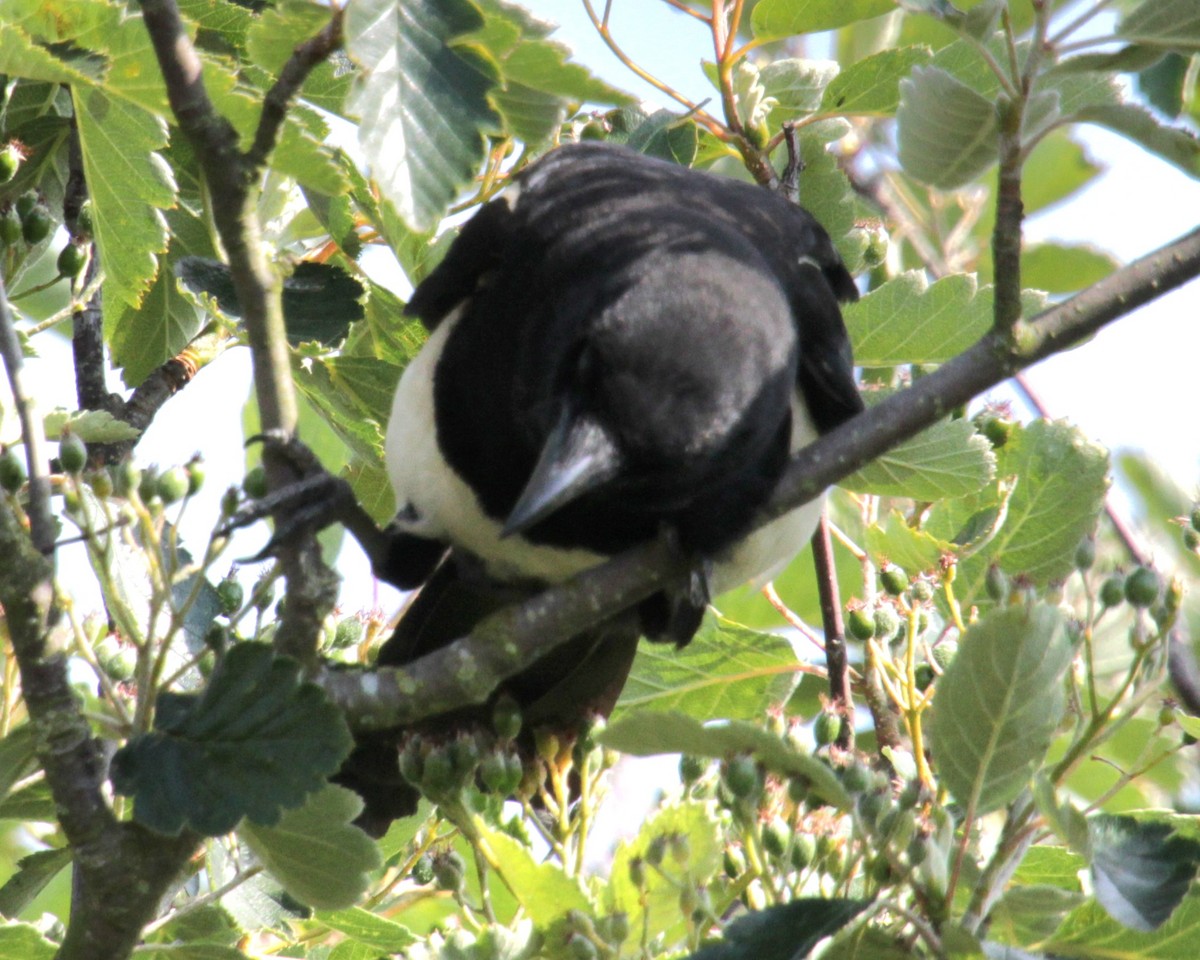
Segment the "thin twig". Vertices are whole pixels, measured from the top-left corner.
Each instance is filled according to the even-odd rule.
[[[812,540],[816,577],[825,635],[825,648],[830,694],[834,709],[843,718],[835,743],[843,749],[849,748],[853,732],[853,702],[850,683],[849,664],[832,544],[827,513],[823,511]]]

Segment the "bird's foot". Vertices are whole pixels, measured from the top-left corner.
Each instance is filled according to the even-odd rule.
[[[656,642],[673,642],[678,648],[688,644],[699,628],[711,598],[710,587],[713,565],[710,559],[689,554],[679,541],[678,534],[673,528],[664,527],[660,535],[671,551],[685,557],[692,565],[686,578],[682,584],[655,594],[643,601],[638,607],[642,631],[647,638]]]

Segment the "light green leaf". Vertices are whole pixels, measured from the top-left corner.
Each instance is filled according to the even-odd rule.
[[[544,929],[572,909],[591,912],[591,905],[578,879],[569,877],[557,863],[549,861],[539,863],[528,848],[510,835],[483,827],[480,822],[480,843],[482,848],[490,852],[488,859],[538,928]]]
[[[683,753],[711,757],[723,757],[740,752],[753,753],[757,760],[770,770],[785,776],[800,776],[808,778],[817,794],[834,806],[845,809],[850,801],[846,792],[828,766],[809,755],[800,753],[769,732],[752,723],[737,720],[702,723],[694,718],[674,712],[642,711],[627,714],[610,724],[599,737],[601,743],[619,751],[644,756],[672,753]]]
[[[36,760],[37,736],[36,730],[32,723],[26,722],[14,728],[0,742],[0,799],[6,798],[16,783],[33,772]]]
[[[909,75],[914,67],[927,65],[933,56],[926,46],[908,46],[884,51],[868,56],[846,68],[826,87],[820,106],[821,112],[843,115],[868,115],[885,116],[895,112],[900,102],[900,81]]]
[[[1021,261],[1022,284],[1054,294],[1071,293],[1082,289],[1106,277],[1121,265],[1115,257],[1089,244],[1072,244],[1045,243],[1031,245],[1023,251]]]
[[[360,0],[348,7],[345,28],[347,52],[362,66],[367,75],[348,101],[348,109],[360,116],[359,140],[383,193],[404,220],[418,230],[433,226],[462,187],[469,183],[484,158],[484,133],[499,130],[500,120],[488,103],[488,94],[498,81],[476,48],[452,47],[453,39],[482,26],[482,17],[467,0],[414,0],[400,4],[390,0]]]
[[[844,308],[847,329],[853,343],[856,363],[867,366],[887,366],[908,363],[937,363],[950,359],[971,345],[990,328],[992,321],[992,297],[980,296],[975,275],[963,274],[947,276],[930,285],[923,271],[907,271],[884,283],[855,303]]]
[[[1050,956],[1083,960],[1194,960],[1200,950],[1200,895],[1186,897],[1168,921],[1151,934],[1126,928],[1108,916],[1101,905],[1092,901],[1072,912],[1058,929],[1041,947]]]
[[[1119,23],[1117,31],[1121,37],[1137,42],[1182,51],[1200,51],[1200,7],[1192,0],[1146,0]]]
[[[899,159],[904,170],[916,179],[942,189],[952,189],[965,185],[996,162],[998,125],[995,104],[942,69],[931,67],[916,67],[910,76],[900,82],[901,99],[897,114],[899,137]]]
[[[856,194],[834,156],[826,147],[826,143],[815,129],[809,128],[800,137],[801,156],[804,166],[799,181],[799,201],[812,213],[831,236],[851,273],[856,272],[862,264],[863,238],[861,231],[854,230],[858,210]],[[847,121],[830,121],[838,125]]]
[[[831,30],[859,21],[890,13],[896,6],[895,0],[761,0],[754,7],[751,18],[751,28],[756,39],[763,41],[782,39],[798,34]]]
[[[761,67],[759,77],[767,96],[775,99],[776,103],[768,118],[768,125],[774,129],[784,122],[813,113],[821,106],[823,94],[827,87],[838,75],[839,67],[836,61],[789,58],[771,61]]]
[[[69,866],[73,860],[70,846],[38,851],[23,857],[16,864],[17,869],[0,888],[0,915],[7,917],[18,917],[60,872]]]
[[[641,644],[617,707],[618,711],[645,709],[677,711],[697,718],[760,719],[767,709],[787,700],[799,678],[795,653],[790,643],[781,636],[752,630],[716,615],[707,616],[699,632],[687,646],[678,650],[664,644]]]
[[[335,785],[328,785],[309,797],[303,806],[284,812],[277,824],[269,827],[243,822],[238,831],[266,868],[292,896],[302,903],[322,909],[333,910],[349,907],[362,895],[369,883],[368,872],[380,867],[380,858],[375,843],[350,822],[362,811],[362,801],[351,791]]]
[[[995,471],[995,456],[987,439],[977,434],[971,421],[961,419],[940,422],[882,455],[860,470],[839,482],[848,490],[929,501],[976,492],[992,479]]]
[[[1063,627],[1063,616],[1057,608],[1042,604],[1030,607],[1011,606],[988,613],[967,630],[957,654],[938,683],[930,729],[931,743],[941,782],[964,808],[978,816],[1004,806],[1026,786],[1045,754],[1061,718],[1065,701],[1060,681],[1072,658],[1072,649]]]
[[[158,270],[158,255],[167,251],[167,226],[161,210],[176,203],[176,189],[172,174],[158,153],[167,143],[167,130],[164,120],[97,87],[73,86],[72,91],[85,174],[92,201],[94,228],[102,267],[105,273],[104,298],[106,320],[118,317],[123,306],[138,307]]]
[[[897,510],[889,513],[883,526],[875,524],[866,530],[866,546],[871,555],[881,561],[885,559],[898,565],[912,575],[936,569],[942,557],[953,552],[953,545],[946,541],[938,539],[925,531],[913,528]]]
[[[141,433],[138,429],[116,418],[106,411],[70,411],[58,409],[49,413],[44,417],[44,428],[48,439],[58,439],[65,429],[87,443],[109,443],[135,439]]]
[[[153,960],[245,960],[246,955],[235,947],[208,943],[192,943],[183,945],[164,945],[157,949],[152,944],[140,949],[137,955],[139,959],[144,957]]]
[[[417,939],[411,931],[401,924],[358,907],[334,911],[325,911],[318,913],[317,918],[327,926],[344,934],[351,939],[372,948],[377,952],[398,953],[413,945]]]
[[[692,960],[792,960],[808,956],[818,942],[836,933],[869,905],[870,901],[834,898],[806,897],[744,914],[725,927],[721,941],[705,946],[691,955]]]
[[[51,960],[57,955],[58,947],[44,938],[36,928],[26,923],[9,921],[0,926],[0,960]]]
[[[1159,122],[1149,111],[1135,104],[1115,104],[1084,107],[1076,112],[1074,119],[1104,126],[1140,145],[1193,177],[1200,177],[1200,139],[1183,127],[1173,127]]]

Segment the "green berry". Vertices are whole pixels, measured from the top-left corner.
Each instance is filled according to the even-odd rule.
[[[219,606],[222,613],[229,617],[240,610],[244,600],[244,590],[242,586],[231,574],[219,582],[215,588]]]
[[[71,474],[80,474],[87,463],[87,450],[85,445],[79,437],[67,432],[60,441],[59,454],[59,462],[64,472]]]
[[[1125,577],[1117,572],[1105,579],[1100,588],[1099,595],[1102,604],[1106,607],[1117,607],[1125,600]]]
[[[1096,546],[1093,537],[1085,537],[1077,546],[1074,558],[1074,563],[1077,570],[1082,571],[1090,570],[1094,564],[1096,557]]]
[[[172,504],[184,498],[188,492],[189,484],[187,473],[184,468],[176,466],[164,471],[157,479],[156,492],[164,504]]]
[[[993,564],[988,567],[985,577],[985,589],[991,599],[998,603],[1003,603],[1008,599],[1011,587],[1008,576],[997,565]]]
[[[597,960],[599,954],[596,946],[586,936],[574,935],[567,940],[568,954],[571,960]]]
[[[158,498],[158,469],[156,465],[152,465],[141,472],[138,487],[138,495],[143,503],[150,503]]]
[[[230,637],[229,629],[225,625],[217,623],[213,623],[206,632],[204,638],[205,645],[215,652],[219,654],[223,652],[228,644]]]
[[[37,205],[21,221],[23,238],[29,245],[34,245],[46,239],[53,227],[53,221],[48,210],[43,206]]]
[[[114,487],[112,476],[107,469],[100,468],[89,473],[87,480],[92,490],[98,497],[106,498],[112,495]]]
[[[901,627],[900,617],[892,605],[888,604],[882,604],[874,611],[875,629],[875,636],[884,641],[891,639]]]
[[[188,486],[187,495],[190,497],[196,495],[202,488],[205,478],[205,472],[202,460],[197,455],[186,464],[184,468],[187,474]]]
[[[1190,527],[1186,527],[1183,531],[1183,541],[1186,548],[1193,552],[1200,552],[1200,532]]]
[[[731,794],[736,798],[745,798],[753,796],[761,789],[762,783],[757,764],[753,758],[745,754],[735,756],[725,763],[722,773],[723,782]]]
[[[860,641],[870,640],[875,634],[876,624],[874,616],[861,607],[855,607],[848,612],[847,625],[851,636]]]
[[[34,191],[30,190],[20,196],[15,203],[15,209],[18,219],[24,220],[28,215],[38,204],[38,194]]]
[[[791,833],[791,831],[781,818],[775,817],[762,826],[762,845],[769,855],[776,857],[780,857],[786,852]]]
[[[411,873],[411,877],[417,884],[426,885],[432,883],[435,878],[433,867],[433,858],[427,854],[420,857],[413,866]]]
[[[1135,607],[1144,608],[1151,606],[1158,598],[1161,591],[1161,581],[1158,574],[1153,570],[1147,567],[1139,566],[1129,574],[1125,581],[1124,588],[1124,594],[1129,603]]]
[[[1002,448],[1010,439],[1014,425],[1012,421],[993,413],[984,415],[978,423],[979,429],[990,442],[994,448]]]
[[[814,740],[818,746],[827,746],[836,740],[842,729],[842,717],[830,711],[822,711],[815,719],[813,729]]]
[[[860,763],[853,763],[841,769],[840,778],[845,789],[853,793],[865,790],[872,785],[872,777],[870,771]]]
[[[424,758],[423,770],[420,782],[421,790],[429,796],[443,795],[452,790],[458,785],[454,763],[446,749],[436,749]]]
[[[724,852],[723,861],[724,874],[731,880],[737,879],[747,868],[747,861],[741,849],[737,847],[727,847]]]
[[[925,603],[931,600],[934,595],[934,587],[928,580],[922,579],[918,579],[912,583],[911,590],[911,594],[914,600],[920,603]]]
[[[889,564],[881,570],[879,575],[881,584],[886,592],[893,596],[899,596],[908,588],[908,577],[902,568],[893,564]]]
[[[86,249],[77,243],[69,242],[62,248],[57,258],[57,268],[60,275],[72,279],[78,276],[86,264],[88,257]]]
[[[636,889],[641,889],[645,887],[647,880],[647,876],[645,862],[641,857],[637,857],[630,860],[629,865],[629,879]]]
[[[431,866],[434,878],[441,889],[453,892],[459,891],[462,887],[465,879],[466,865],[462,857],[455,850],[449,850],[433,858]]]
[[[242,482],[242,488],[249,497],[259,499],[267,495],[268,489],[265,469],[260,465],[250,469],[245,475]]]
[[[681,780],[688,786],[692,785],[704,775],[708,768],[709,764],[707,759],[688,754],[683,754],[680,759],[679,769]]]
[[[811,835],[802,833],[794,835],[790,857],[792,867],[796,870],[804,870],[812,863],[816,853],[816,843]]]
[[[419,737],[414,736],[409,739],[404,748],[400,753],[399,766],[401,772],[405,779],[415,786],[419,786],[422,780],[424,771],[424,758]]]
[[[21,221],[14,208],[0,215],[0,240],[6,246],[10,246],[18,242],[21,237]]]
[[[935,673],[932,667],[927,663],[923,663],[916,666],[914,672],[914,679],[918,690],[925,691],[933,682],[935,678]]]
[[[0,488],[11,494],[15,494],[23,485],[26,479],[26,469],[23,459],[16,454],[11,448],[5,448],[0,455]]]
[[[631,931],[629,916],[624,912],[616,912],[597,921],[597,930],[606,942],[613,944],[621,944],[629,938]]]
[[[0,152],[0,184],[7,183],[15,177],[23,158],[21,152],[15,144],[9,143]]]
[[[511,696],[502,695],[497,701],[493,708],[492,719],[492,727],[498,737],[503,740],[511,740],[517,737],[520,732],[523,720],[521,708]]]
[[[958,643],[951,640],[944,640],[932,648],[932,653],[934,660],[939,667],[944,670],[951,664],[958,651]]]

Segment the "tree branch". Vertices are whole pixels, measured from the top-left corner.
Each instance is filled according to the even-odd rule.
[[[1011,337],[992,331],[958,357],[801,450],[789,465],[763,516],[764,522],[812,499],[824,489],[1019,370],[1082,341],[1112,321],[1200,275],[1200,233],[1200,228],[1123,268],[1087,290],[1015,327]],[[375,729],[404,724],[484,700],[497,686],[575,634],[626,608],[684,575],[689,565],[656,542],[630,551],[532,599],[487,618],[468,636],[405,667],[364,672],[323,669],[317,680],[356,726]]]

